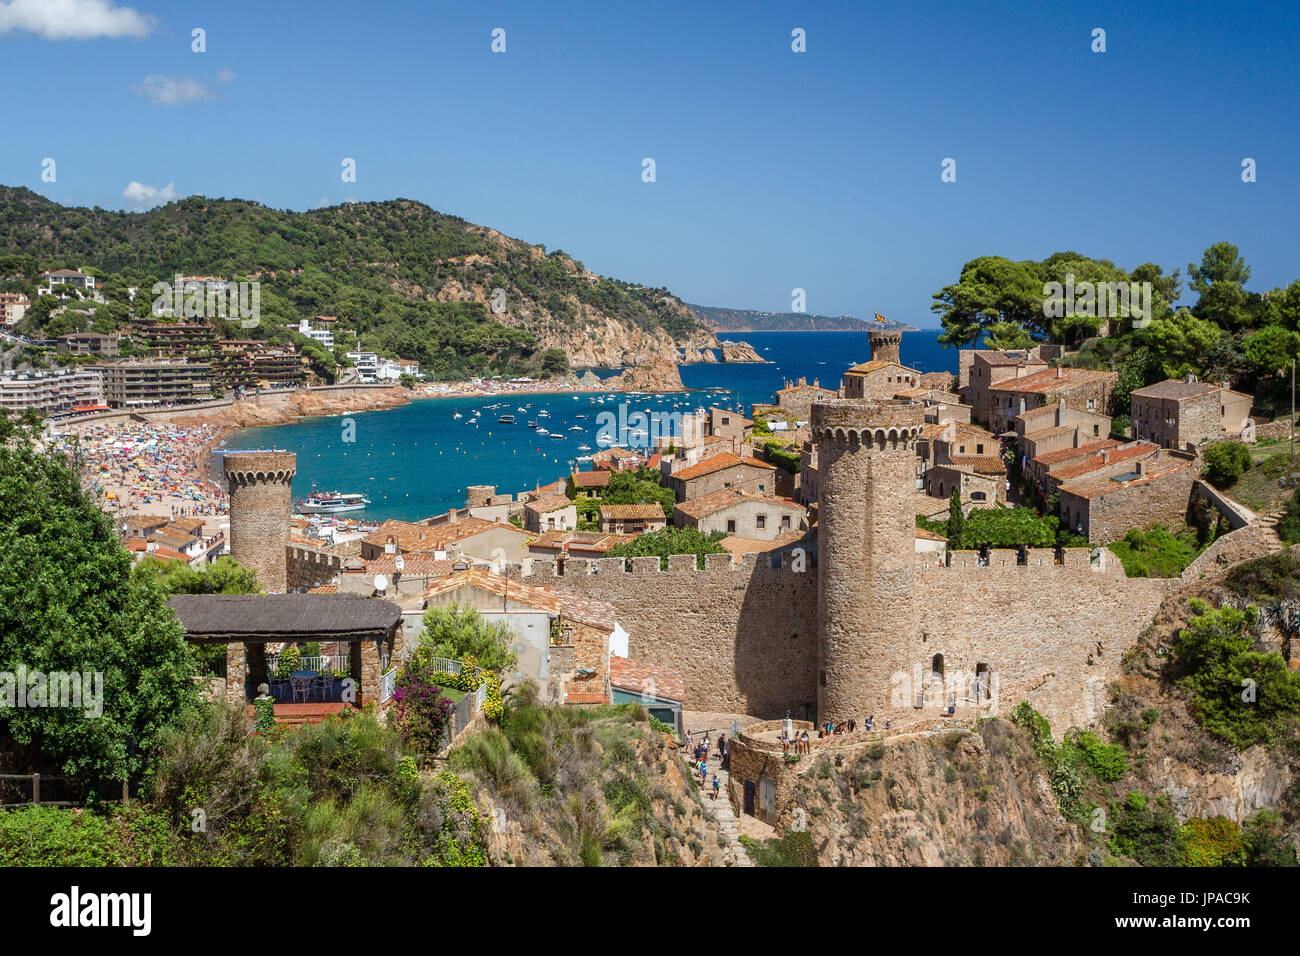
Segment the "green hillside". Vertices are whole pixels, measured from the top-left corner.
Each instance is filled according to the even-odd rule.
[[[156,280],[170,281],[176,273],[260,279],[263,325],[253,334],[272,338],[305,316],[337,315],[341,325],[357,328],[363,346],[415,358],[438,377],[538,370],[547,347],[565,348],[582,338],[584,328],[597,325],[682,338],[700,334],[703,329],[681,302],[666,292],[587,273],[581,263],[558,250],[551,252],[408,200],[347,204],[300,213],[273,209],[248,201],[192,197],[141,213],[62,206],[24,188],[0,187],[0,256],[31,256],[34,268],[81,268],[147,291]],[[494,289],[505,290],[504,312],[489,309]]]

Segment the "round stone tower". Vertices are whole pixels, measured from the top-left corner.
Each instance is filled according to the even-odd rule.
[[[887,361],[902,365],[900,355],[902,336],[902,332],[890,329],[869,329],[868,334],[872,361]]]
[[[892,676],[909,670],[908,652],[916,627],[913,587],[915,564],[915,446],[923,431],[923,406],[897,400],[870,402],[839,400],[812,404],[811,432],[818,449],[819,492],[818,513],[818,711],[820,720],[836,722],[852,717],[883,716],[889,709]]]
[[[290,543],[290,519],[292,508],[291,482],[296,472],[296,454],[289,452],[277,451],[230,452],[222,457],[229,495],[229,551],[236,560],[255,571],[261,589],[271,593],[284,593],[287,589],[287,549]]]

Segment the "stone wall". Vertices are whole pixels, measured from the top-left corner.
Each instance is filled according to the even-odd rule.
[[[331,584],[342,572],[343,556],[301,545],[292,545],[287,549],[286,560],[286,581],[288,590],[304,590]]]
[[[260,587],[269,593],[284,593],[287,586],[287,555],[290,544],[291,483],[296,470],[296,455],[289,452],[233,452],[223,456],[223,467],[229,490],[230,534],[230,555],[245,566],[255,570]]]
[[[1060,513],[1071,529],[1080,527],[1090,542],[1103,543],[1119,540],[1129,529],[1155,522],[1174,529],[1185,521],[1199,469],[1194,462],[1178,470],[1159,475],[1148,480],[1122,486],[1117,484],[1114,490],[1086,498],[1070,493],[1068,483],[1058,488]]]
[[[623,559],[568,559],[564,575],[556,575],[554,560],[534,557],[526,570],[512,565],[510,574],[532,584],[610,603],[616,608],[618,621],[629,634],[629,657],[640,662],[678,669],[685,677],[685,708],[780,717],[788,710],[802,717],[815,702],[816,582],[813,553],[804,554],[805,570],[795,571],[788,551],[776,555],[781,567],[773,568],[771,555],[751,555],[733,567],[730,555],[708,555],[706,569],[696,571],[695,556],[671,556],[669,570],[661,572],[659,558],[633,558],[633,571],[626,571]]]

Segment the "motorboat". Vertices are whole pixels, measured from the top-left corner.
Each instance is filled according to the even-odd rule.
[[[299,503],[298,512],[304,514],[336,514],[361,511],[372,502],[359,493],[316,492],[309,495]]]

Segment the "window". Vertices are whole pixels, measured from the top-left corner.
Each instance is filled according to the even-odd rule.
[[[766,525],[766,515],[761,514],[756,517],[756,527],[759,529],[765,529]]]
[[[728,519],[726,523],[726,529],[729,534],[735,532],[736,528],[734,519]]]
[[[728,425],[729,423],[729,417],[724,416],[721,420],[721,424],[724,425]]]
[[[1095,399],[1087,399],[1087,407],[1090,411],[1095,408]]]
[[[758,490],[760,493],[764,493],[765,489],[765,485],[761,484],[758,485]]]
[[[1093,428],[1093,433],[1094,437],[1099,437],[1099,425],[1094,423]]]
[[[971,499],[974,501],[986,501],[986,493],[982,491],[973,491],[971,494]]]
[[[984,455],[984,446],[981,442],[976,445],[976,455]]]
[[[789,529],[791,526],[791,515],[783,515],[781,518],[781,527],[784,529]]]

